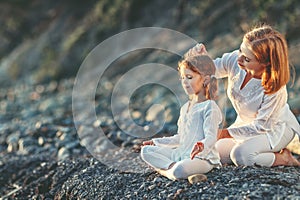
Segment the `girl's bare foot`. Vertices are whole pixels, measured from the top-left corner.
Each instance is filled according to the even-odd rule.
[[[170,164],[168,168],[169,169],[170,169],[177,163],[175,162],[174,162]]]
[[[168,168],[169,169],[156,169],[157,172],[162,175],[170,179],[171,180],[176,180],[176,176],[175,178],[171,170],[171,168],[177,163],[175,162],[174,162],[170,164]]]

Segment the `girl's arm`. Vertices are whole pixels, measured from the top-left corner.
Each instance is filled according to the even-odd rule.
[[[180,114],[177,124],[178,128],[178,134],[177,134],[173,136],[168,137],[156,138],[152,139],[153,145],[165,147],[174,148],[178,147],[180,142],[180,135],[179,135],[181,131],[181,126],[182,114],[183,110],[182,112],[183,107],[182,109],[181,107]]]
[[[196,155],[204,150],[204,144],[201,142],[197,142],[194,146],[190,154],[191,161],[192,160],[193,160]]]
[[[180,137],[177,133],[176,135],[168,137],[156,138],[152,139],[154,145],[159,146],[166,147],[175,148],[179,146]]]
[[[206,110],[205,110],[203,118],[204,119],[203,124],[201,132],[205,133],[204,134],[204,138],[198,141],[194,146],[190,154],[191,159],[193,159],[196,155],[196,154],[200,153],[203,155],[207,154],[214,146],[217,140],[217,136],[220,124],[222,123],[222,114],[219,108],[215,102],[216,101],[210,101],[210,103]]]
[[[211,106],[210,108],[206,110],[204,120],[203,127],[205,136],[203,140],[200,141],[204,144],[203,154],[205,154],[207,152],[208,152],[214,147],[217,140],[219,128],[220,128],[220,124],[222,123],[222,115],[221,111],[215,101],[211,101]]]
[[[142,142],[143,146],[150,145],[154,145],[154,144],[153,140],[146,140],[148,141],[144,141],[143,144]]]
[[[174,148],[178,146],[179,144],[179,138],[178,134],[170,137],[168,137],[157,138],[150,140],[145,141],[141,144],[143,144],[143,146],[150,145],[166,147]]]

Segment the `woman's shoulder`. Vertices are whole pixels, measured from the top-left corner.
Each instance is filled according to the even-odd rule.
[[[280,99],[287,101],[288,95],[286,86],[282,86],[278,91],[272,94],[265,94],[264,96],[264,100]]]
[[[238,55],[238,50],[234,50],[234,51],[228,53],[224,53],[222,56],[215,59],[214,58],[214,63],[217,69],[216,74],[217,77],[223,77],[225,73],[226,74],[230,76],[234,76],[235,74],[239,72],[240,69],[237,63]]]
[[[238,57],[238,52],[240,51],[236,50],[234,50],[231,52],[223,53],[221,57],[216,58],[215,60],[219,59],[223,59],[221,60],[228,62],[232,62],[236,61],[236,60]]]

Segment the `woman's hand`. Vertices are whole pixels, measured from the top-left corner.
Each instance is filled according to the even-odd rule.
[[[153,141],[151,140],[147,140],[149,141],[145,141],[141,144],[143,144],[143,146],[150,145],[155,145]]]
[[[191,160],[193,160],[195,156],[199,153],[203,151],[204,147],[204,144],[201,142],[197,142],[194,146],[192,151],[191,152],[190,156]]]
[[[185,55],[185,57],[187,57],[199,55],[208,55],[208,53],[204,45],[205,44],[200,43],[200,44],[198,43],[197,45],[188,50],[188,51]]]
[[[220,131],[219,129],[217,140],[219,140],[225,138],[232,138],[232,137],[229,133],[227,129],[221,129]]]

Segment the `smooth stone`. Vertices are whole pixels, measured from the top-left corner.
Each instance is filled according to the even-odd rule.
[[[189,183],[193,184],[201,182],[203,182],[207,181],[207,176],[203,174],[194,174],[196,175],[192,175],[188,177],[188,179]]]

